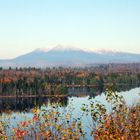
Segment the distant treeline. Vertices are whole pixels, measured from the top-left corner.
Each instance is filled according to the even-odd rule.
[[[68,88],[69,86],[73,86],[76,85],[80,87],[87,86],[98,86],[102,87],[110,84],[115,85],[122,85],[120,86],[127,85],[136,85],[136,86],[140,84],[140,71],[138,66],[136,69],[136,65],[133,70],[132,67],[123,67],[123,71],[121,65],[117,66],[116,69],[111,65],[112,66],[106,65],[102,65],[100,66],[88,68],[61,68],[63,67],[55,68],[38,69],[34,68],[21,68],[11,69],[13,68],[6,69],[0,68],[0,95],[8,95],[6,96],[14,95],[18,96],[19,95],[43,95],[41,94],[48,95],[52,95],[67,94]]]

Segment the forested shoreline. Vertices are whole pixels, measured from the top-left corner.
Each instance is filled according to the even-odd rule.
[[[66,95],[68,92],[68,88],[71,87],[100,87],[102,88],[109,85],[119,86],[131,86],[136,87],[140,85],[140,68],[136,66],[136,69],[132,70],[130,66],[130,69],[129,67],[123,68],[117,65],[111,67],[111,68],[106,65],[100,65],[102,66],[87,68],[61,68],[63,67],[55,68],[48,68],[44,69],[30,68],[17,68],[13,69],[10,67],[7,69],[0,68],[0,96],[24,96],[31,95],[29,96],[38,95]]]

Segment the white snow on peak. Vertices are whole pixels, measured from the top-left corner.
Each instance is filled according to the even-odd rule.
[[[120,52],[119,51],[114,49],[114,50],[101,49],[89,48],[80,48],[72,46],[71,46],[58,45],[54,47],[40,48],[36,49],[36,51],[46,52],[51,51],[82,51],[90,53],[95,52],[93,53],[103,54],[107,54],[112,53],[112,54]]]
[[[39,48],[35,50],[38,52],[47,52],[51,50],[51,48]]]
[[[103,54],[114,53],[112,54],[117,53],[120,51],[115,50],[111,49],[113,50],[101,49],[100,49],[96,51],[99,52],[97,53]]]
[[[69,50],[74,51],[82,50],[83,49],[79,48],[72,46],[71,46],[58,45],[54,47],[40,48],[36,49],[37,53],[39,51],[43,52],[54,51],[71,51]]]
[[[68,46],[58,45],[57,46],[51,49],[51,50],[60,51],[65,51],[74,50],[72,51],[82,50],[82,49],[72,46]]]
[[[104,54],[113,53],[118,53],[120,51],[116,50],[111,49],[113,50],[102,49],[88,48],[89,49],[85,48],[83,50],[87,52],[91,52],[92,54],[92,52],[100,54]]]

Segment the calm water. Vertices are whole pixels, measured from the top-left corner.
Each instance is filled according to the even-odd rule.
[[[75,109],[73,113],[73,117],[76,118],[79,116],[81,109],[82,103],[89,104],[89,99],[98,101],[105,105],[108,109],[109,110],[110,110],[110,106],[105,99],[105,95],[103,91],[102,90],[88,89],[82,88],[84,89],[69,89],[69,94],[72,96],[67,97],[63,97],[58,100],[57,98],[51,98],[47,97],[43,98],[20,98],[16,99],[14,98],[4,99],[0,99],[0,113],[3,119],[7,118],[5,116],[9,114],[11,116],[11,120],[10,120],[12,125],[15,126],[19,121],[23,121],[27,118],[32,118],[33,114],[32,109],[33,111],[34,103],[36,102],[39,108],[39,109],[48,108],[52,102],[54,103],[59,102],[63,105],[62,106],[60,109],[60,111],[65,112],[69,110],[69,108],[74,107]],[[122,91],[118,93],[122,95],[123,95],[124,98],[127,104],[130,106],[134,105],[139,102],[140,98],[140,87],[126,91]],[[85,127],[85,130],[88,131],[88,129],[87,127],[89,122],[88,122],[86,118],[82,117],[84,118],[82,120]],[[92,139],[89,134],[87,136],[89,140]],[[7,110],[11,110],[11,113],[7,112]],[[94,95],[93,93],[94,91]]]

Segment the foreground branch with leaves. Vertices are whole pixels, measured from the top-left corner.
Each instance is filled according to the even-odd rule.
[[[110,88],[106,90],[106,94],[105,92],[107,102],[110,104],[111,108],[111,109],[110,113],[107,113],[105,106],[97,103],[96,104],[92,102],[90,103],[90,107],[85,107],[91,109],[87,111],[89,113],[90,111],[93,120],[95,121],[93,122],[98,122],[96,127],[96,124],[92,129],[92,134],[94,138],[94,140],[135,140],[139,140],[140,138],[140,106],[139,102],[136,106],[130,107],[127,106],[123,97],[111,90],[113,89]]]

